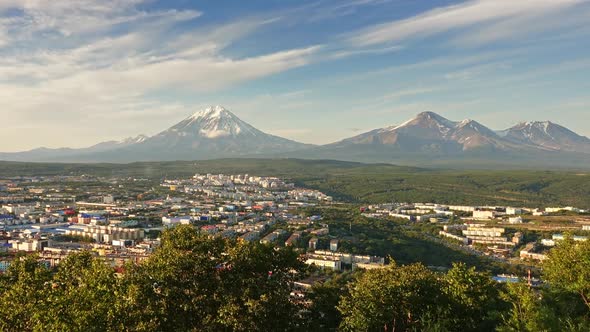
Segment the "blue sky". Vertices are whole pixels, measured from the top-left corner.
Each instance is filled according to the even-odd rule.
[[[0,151],[17,151],[40,147],[83,147],[102,141],[158,132],[206,106],[220,104],[263,131],[308,143],[329,143],[376,128],[400,123],[423,111],[433,111],[453,120],[474,119],[494,129],[504,129],[522,120],[551,120],[590,137],[590,24],[590,0],[484,0],[462,1],[432,0],[333,0],[315,1],[293,0],[205,1],[183,0],[0,0],[0,113],[3,127],[0,143]]]

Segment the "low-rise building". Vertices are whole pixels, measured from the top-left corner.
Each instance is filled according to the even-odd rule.
[[[554,234],[553,233],[552,238],[555,242],[564,240],[565,238],[563,234]],[[575,241],[585,241],[589,238],[586,236],[581,236],[575,235],[571,238]]]
[[[517,208],[507,207],[506,210],[506,214],[509,215],[519,215],[523,213],[523,210],[521,208]]]
[[[462,237],[445,231],[441,231],[440,230],[439,235],[453,239],[461,242],[466,245],[467,243],[468,245],[469,241],[466,237]]]
[[[279,237],[285,233],[285,231],[281,229],[280,229],[270,233],[260,240],[261,243],[265,244],[269,244],[276,241]]]
[[[187,225],[192,223],[193,222],[193,218],[189,216],[177,217],[172,217],[164,216],[166,217],[162,217],[162,224],[169,227],[179,225]]]
[[[323,268],[327,268],[339,271],[340,269],[341,271],[341,260],[337,257],[323,256],[311,255],[313,256],[308,256],[308,257],[305,263],[308,265],[314,265]]]
[[[94,239],[98,243],[106,243],[110,244],[114,240],[141,240],[145,237],[145,233],[143,229],[134,229],[111,226],[92,226],[88,226],[73,228],[71,227],[67,229],[65,233],[67,235],[80,236]]]
[[[380,263],[353,263],[352,268],[352,270],[361,269],[367,270],[376,269],[380,269],[385,268],[388,266],[387,265]]]
[[[500,237],[504,234],[505,230],[504,228],[493,228],[475,227],[469,227],[465,230],[462,230],[463,235],[467,236],[468,237],[474,236],[485,237]]]
[[[11,246],[12,250],[19,251],[31,252],[36,251],[41,251],[45,248],[50,246],[52,240],[46,239],[41,240],[37,239],[16,239],[14,240],[9,240],[8,242]]]
[[[285,242],[285,246],[291,246],[295,245],[300,238],[302,233],[300,232],[294,232]]]
[[[516,232],[512,238],[512,242],[517,245],[519,245],[523,239],[523,234],[520,232]]]
[[[308,247],[310,249],[315,250],[317,249],[318,239],[319,238],[314,237],[309,240]]]
[[[520,258],[524,260],[527,259],[532,260],[543,261],[547,259],[547,255],[535,252],[536,248],[536,247],[535,243],[530,243],[526,245],[524,249],[520,251]]]
[[[448,206],[448,209],[452,211],[469,212],[474,212],[476,209],[476,207],[472,206],[457,206],[452,205]]]
[[[313,235],[317,235],[319,236],[324,235],[328,235],[329,233],[329,229],[327,228],[323,228],[319,229],[311,231],[312,236]]]
[[[485,211],[475,210],[477,211],[473,211],[473,219],[477,219],[482,220],[491,219],[495,218],[496,214],[496,212],[495,211],[491,211],[483,210]]]
[[[335,252],[336,251],[338,250],[338,246],[339,242],[338,239],[332,239],[330,242],[330,250]]]
[[[257,240],[260,236],[260,232],[258,231],[250,231],[240,236],[239,238],[244,241],[251,242]]]

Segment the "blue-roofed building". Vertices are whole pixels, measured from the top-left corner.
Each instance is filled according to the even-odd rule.
[[[0,273],[6,273],[10,265],[10,261],[2,260],[0,262]]]
[[[493,280],[500,283],[516,283],[520,282],[520,278],[516,276],[500,275],[492,277]]]

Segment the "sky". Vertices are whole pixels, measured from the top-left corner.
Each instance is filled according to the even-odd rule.
[[[306,143],[326,144],[376,128],[399,124],[423,111],[433,111],[453,120],[474,119],[497,131],[528,120],[549,120],[563,125],[582,135],[590,136],[590,0],[478,0],[460,1],[438,0],[212,0],[0,0],[0,151],[11,152],[41,147],[85,147],[99,142],[144,134],[154,135],[209,105],[222,105],[260,130]]]

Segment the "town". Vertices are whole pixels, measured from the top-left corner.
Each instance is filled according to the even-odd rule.
[[[37,254],[39,261],[49,267],[55,267],[71,253],[89,250],[115,269],[122,270],[127,263],[138,263],[147,258],[159,245],[161,231],[180,225],[194,225],[204,234],[283,247],[290,246],[299,252],[304,262],[321,270],[339,271],[381,268],[389,262],[389,258],[372,255],[368,252],[348,252],[339,245],[345,240],[332,232],[321,213],[310,215],[301,212],[310,208],[327,209],[340,205],[333,198],[317,190],[301,188],[276,177],[216,174],[196,174],[192,178],[166,179],[156,182],[140,178],[103,178],[90,176],[17,177],[0,180],[0,199],[2,203],[0,249],[0,273],[5,272],[13,260],[24,254]],[[358,209],[364,218],[414,224],[427,224],[438,229],[437,237],[429,236],[434,240],[474,255],[485,256],[511,264],[527,264],[533,266],[547,258],[545,253],[567,234],[572,234],[574,240],[584,241],[590,231],[590,218],[585,210],[572,207],[555,207],[537,208],[494,206],[464,206],[429,203],[392,203],[362,206]]]
[[[127,262],[139,262],[149,256],[159,244],[158,236],[162,230],[183,224],[199,226],[201,233],[246,241],[257,241],[278,246],[291,246],[301,248],[309,264],[332,269],[379,266],[384,264],[384,258],[338,253],[338,239],[330,238],[328,229],[319,215],[304,217],[293,212],[300,208],[332,204],[332,198],[316,190],[298,188],[277,178],[242,175],[196,175],[190,179],[163,180],[153,191],[162,195],[156,198],[152,193],[129,194],[125,187],[143,183],[141,179],[128,179],[121,185],[118,180],[87,177],[26,178],[3,179],[0,189],[4,192],[0,226],[2,230],[0,272],[5,272],[17,252],[38,253],[40,261],[53,268],[68,254],[82,250],[90,250],[116,268],[122,268]],[[87,184],[97,185],[98,181],[104,181],[108,188],[99,186],[89,192]],[[115,189],[115,195],[108,189]]]
[[[396,203],[390,204],[372,205],[361,208],[363,215],[370,218],[395,218],[408,220],[414,222],[424,222],[442,226],[438,234],[443,238],[478,253],[504,259],[512,257],[516,253],[519,259],[526,262],[540,262],[547,258],[545,253],[559,241],[564,240],[564,232],[570,233],[574,241],[586,241],[590,232],[590,215],[587,210],[573,207],[554,207],[536,208],[497,206],[473,206],[445,205],[429,203]],[[548,233],[553,233],[547,239]],[[526,231],[527,237],[523,236]]]

